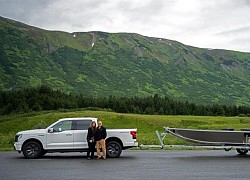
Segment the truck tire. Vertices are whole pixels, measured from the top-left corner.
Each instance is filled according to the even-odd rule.
[[[23,147],[23,154],[25,158],[30,159],[34,159],[40,157],[42,154],[43,149],[42,148],[40,144],[41,143],[39,143],[35,141],[30,141],[26,143],[25,143]]]
[[[248,151],[247,149],[236,149],[237,152],[241,155],[246,155]]]
[[[107,157],[114,158],[116,158],[120,156],[122,151],[122,148],[120,143],[116,141],[111,141],[107,143],[106,148],[107,152],[105,153],[107,153]]]

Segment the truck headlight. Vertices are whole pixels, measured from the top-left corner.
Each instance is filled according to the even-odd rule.
[[[15,137],[15,142],[19,142],[17,141],[22,138],[22,134],[16,134]]]

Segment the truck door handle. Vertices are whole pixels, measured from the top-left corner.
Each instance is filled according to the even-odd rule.
[[[73,134],[71,133],[67,133],[66,136],[71,136]]]

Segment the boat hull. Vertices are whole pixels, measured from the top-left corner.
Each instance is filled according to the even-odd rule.
[[[226,145],[245,145],[250,144],[250,131],[238,131],[218,130],[201,130],[191,129],[171,128],[165,128],[167,132],[168,132],[173,135],[183,139],[198,143],[207,144],[221,144]]]

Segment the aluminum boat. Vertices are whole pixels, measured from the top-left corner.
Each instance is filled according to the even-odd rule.
[[[164,127],[166,131],[167,132],[177,137],[190,141],[203,144],[211,144],[230,145],[250,145],[250,131],[248,130],[237,131],[229,130],[206,130],[188,129],[174,128]]]

